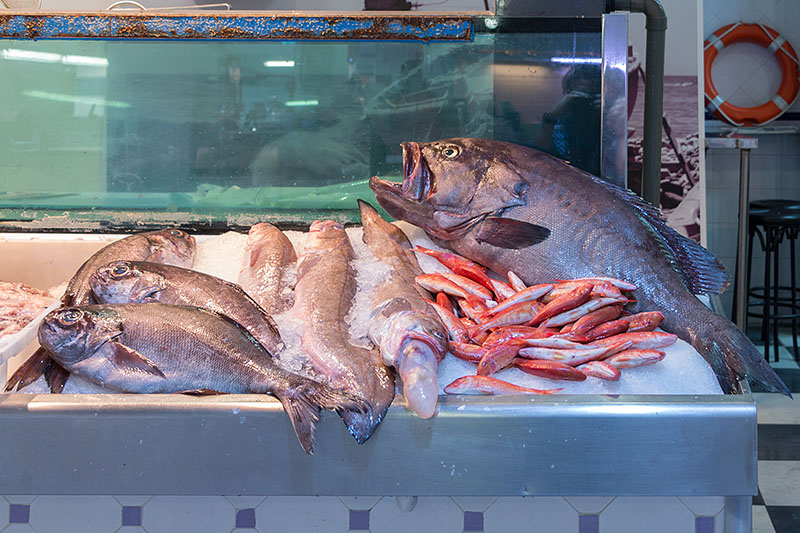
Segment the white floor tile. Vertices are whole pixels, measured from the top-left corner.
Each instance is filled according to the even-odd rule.
[[[694,531],[694,514],[675,497],[618,497],[600,514],[600,533],[638,533],[644,531],[648,533],[682,533]]]
[[[757,418],[759,424],[800,424],[800,401],[775,393],[754,393],[753,396],[757,405]]]
[[[259,531],[288,531],[317,532],[324,533],[338,531],[346,531],[349,526],[349,511],[339,498],[334,496],[269,496],[256,510],[256,526]]]
[[[758,461],[758,484],[766,505],[789,505],[800,506],[800,492],[798,488],[800,484],[800,461]]]
[[[776,533],[769,517],[765,506],[757,505],[759,506],[753,506],[753,510],[752,512],[753,516],[752,533]]]
[[[113,531],[121,526],[121,506],[112,496],[39,496],[30,506],[30,525],[39,533],[57,532],[62,533],[83,533],[87,531]]]
[[[3,528],[3,533],[39,533],[32,528],[29,524],[9,524],[4,530]]]
[[[536,518],[536,531],[551,532],[577,532],[579,524],[578,514],[572,506],[562,497],[534,497],[532,504]]]
[[[146,504],[152,497],[151,495],[124,495],[120,496],[113,496],[119,502],[121,506],[142,506]]]
[[[534,497],[499,497],[484,514],[484,532],[489,533],[529,533],[535,530],[534,525],[540,518],[540,509],[533,505]]]
[[[614,499],[614,497],[567,497],[566,499],[569,504],[581,514],[600,514]]]
[[[458,507],[463,511],[485,512],[494,502],[498,498],[494,497],[451,497]]]
[[[678,499],[691,511],[696,515],[703,516],[714,516],[722,510],[724,506],[724,498],[720,496],[716,497],[710,496],[712,497],[679,497]]]
[[[0,498],[0,529],[8,525],[9,521],[9,509],[10,505],[9,502],[2,498]]]
[[[268,496],[224,496],[231,504],[235,509],[255,508],[262,504],[267,497]]]
[[[115,533],[149,533],[143,527],[139,526],[124,526],[117,529]]]
[[[5,498],[9,503],[14,504],[20,504],[24,505],[26,504],[30,504],[38,497],[35,495],[4,495],[3,498]]]
[[[463,528],[463,511],[448,497],[420,497],[415,507],[409,512],[402,511],[395,502],[395,498],[385,497],[370,511],[370,532],[375,533],[402,533],[430,531],[440,533],[460,533]]]
[[[381,500],[382,496],[340,496],[339,498],[346,507],[351,510],[367,510],[371,509]]]
[[[150,533],[170,533],[178,531],[184,531],[216,533],[222,531],[229,531],[235,526],[235,512],[232,505],[222,496],[155,496],[145,504],[142,513],[142,526]]]

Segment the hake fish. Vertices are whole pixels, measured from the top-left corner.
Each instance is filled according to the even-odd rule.
[[[769,391],[789,395],[789,391],[748,338],[727,319],[710,310],[693,295],[723,292],[730,280],[722,265],[703,247],[668,227],[659,211],[629,191],[619,188],[540,151],[505,142],[457,137],[432,143],[403,143],[404,177],[402,185],[373,177],[370,184],[380,204],[392,216],[422,227],[436,242],[498,272],[515,271],[528,286],[552,280],[604,276],[631,281],[639,286],[632,312],[658,310],[665,316],[661,327],[693,345],[713,369],[725,394],[740,391],[739,378],[758,383]]]
[[[390,267],[390,275],[376,287],[373,299],[369,337],[380,349],[383,362],[395,368],[403,382],[403,395],[410,409],[423,418],[431,418],[435,412],[439,393],[437,369],[447,350],[447,332],[438,316],[425,300],[432,296],[414,282],[415,276],[422,274],[407,237],[400,229],[385,220],[368,203],[358,200],[363,227],[363,240],[376,258]]]
[[[344,410],[340,413],[349,431],[359,444],[365,442],[372,434],[382,419],[394,397],[394,377],[390,370],[383,364],[377,351],[354,346],[350,342],[345,318],[351,307],[357,288],[351,261],[356,257],[343,226],[331,220],[312,222],[306,244],[299,260],[294,304],[290,312],[293,317],[304,324],[301,347],[310,358],[315,372],[327,378],[330,384],[364,400],[368,406],[366,412]]]
[[[168,228],[160,230],[135,234],[113,242],[104,247],[91,256],[78,270],[70,280],[61,301],[63,306],[85,305],[93,303],[89,278],[98,268],[115,260],[132,260],[158,262],[188,267],[192,264],[195,252],[195,238],[185,232],[176,228]],[[7,382],[5,392],[15,389],[19,390],[32,383],[44,374],[53,393],[61,393],[69,375],[64,369],[55,364],[48,354],[40,348],[18,368]]]
[[[282,403],[304,450],[309,454],[313,454],[314,432],[320,409],[336,410],[349,409],[356,411],[361,407],[359,400],[315,381],[289,372],[280,368],[262,346],[237,323],[215,312],[193,307],[155,303],[146,305],[136,304],[91,305],[58,309],[48,314],[38,329],[40,344],[51,353],[56,361],[69,371],[110,389],[135,393],[249,393],[274,395]]]
[[[117,261],[97,269],[90,277],[90,284],[97,303],[113,304],[134,303],[161,303],[199,307],[225,315],[241,325],[274,357],[278,357],[283,346],[277,326],[271,317],[239,286],[216,277],[193,270],[166,264],[132,261]]]
[[[290,308],[292,304],[291,278],[290,273],[298,258],[291,242],[280,229],[268,223],[258,223],[249,230],[245,251],[244,260],[238,279],[240,285],[259,305],[271,315],[280,313]]]

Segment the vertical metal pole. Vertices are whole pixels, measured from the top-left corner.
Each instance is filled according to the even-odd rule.
[[[601,177],[607,181],[623,188],[627,187],[627,90],[627,68],[628,14],[603,14],[602,49],[602,101],[601,124]]]
[[[749,191],[750,169],[750,148],[741,148],[740,154],[739,201],[738,253],[736,269],[737,274],[736,298],[737,302],[735,322],[740,329],[744,330],[747,310],[747,295],[749,284],[747,273],[747,263],[749,239]]]
[[[664,65],[666,18],[653,21],[648,18],[647,25],[645,88],[645,117],[643,143],[642,197],[656,207],[660,207],[661,152],[662,136]]]
[[[726,496],[724,499],[724,509],[723,513],[724,519],[724,533],[752,533],[752,496]]]

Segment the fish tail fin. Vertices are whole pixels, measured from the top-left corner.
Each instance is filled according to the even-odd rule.
[[[5,387],[5,392],[9,392],[15,389],[18,391],[37,381],[46,371],[57,364],[43,347],[39,347],[26,361],[21,364],[8,380]],[[62,392],[60,390],[52,392]]]
[[[359,412],[365,410],[365,405],[362,400],[344,392],[336,390],[324,384],[308,379],[303,378],[301,382],[287,388],[287,392],[277,395],[290,419],[297,437],[307,454],[312,455],[315,438],[315,431],[321,409],[339,412]]]
[[[744,379],[751,383],[756,384],[768,392],[780,393],[791,397],[791,392],[746,335],[728,320],[720,315],[715,315],[707,332],[696,337],[692,344],[705,359],[712,366],[725,393],[741,392],[737,377]]]

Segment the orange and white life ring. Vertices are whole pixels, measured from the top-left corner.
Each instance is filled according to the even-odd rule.
[[[786,111],[792,104],[800,92],[800,73],[797,54],[792,46],[775,30],[760,24],[751,24],[739,22],[722,27],[714,32],[704,43],[704,56],[705,94],[706,108],[719,118],[737,126],[751,126],[765,124],[775,119]],[[711,67],[719,51],[724,47],[739,42],[749,42],[761,45],[774,53],[781,69],[782,77],[777,94],[767,102],[757,107],[747,108],[736,106],[723,99],[715,88],[711,74]]]

